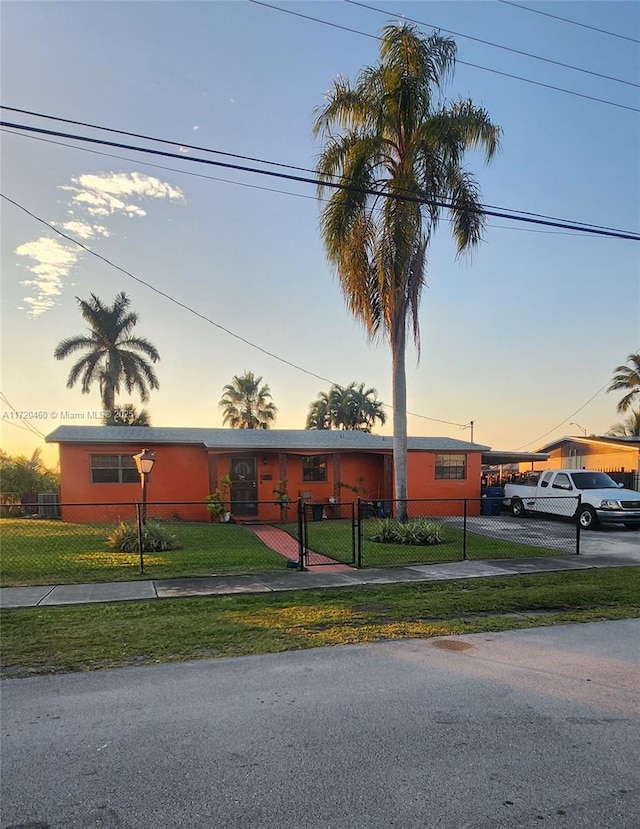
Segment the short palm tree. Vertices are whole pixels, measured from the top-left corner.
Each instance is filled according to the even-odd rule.
[[[118,294],[110,307],[92,292],[90,300],[86,301],[76,297],[82,315],[89,327],[88,333],[62,340],[54,351],[55,358],[61,360],[77,352],[86,352],[72,367],[67,380],[67,387],[71,388],[81,379],[82,394],[89,393],[94,382],[98,382],[104,412],[112,412],[115,407],[115,398],[123,386],[130,395],[135,389],[139,392],[142,402],[148,402],[150,389],[159,389],[159,384],[151,363],[156,363],[160,358],[158,351],[147,339],[134,336],[132,332],[138,322],[138,315],[128,310],[131,300],[123,293]]]
[[[412,25],[388,25],[382,31],[379,65],[362,70],[354,85],[342,77],[335,81],[324,105],[317,110],[313,133],[323,138],[324,146],[317,165],[320,199],[330,194],[321,214],[321,227],[328,260],[334,266],[349,310],[363,325],[370,339],[386,338],[391,346],[392,364],[394,486],[399,518],[406,518],[407,470],[406,376],[405,363],[407,328],[411,327],[419,355],[419,305],[425,278],[427,247],[444,209],[448,212],[459,255],[480,242],[484,223],[476,180],[462,165],[466,150],[484,150],[487,161],[497,152],[501,130],[491,122],[486,111],[467,100],[444,102],[440,91],[455,67],[456,49],[454,41],[435,33],[423,38]],[[346,189],[332,189],[336,182],[348,184]]]
[[[630,414],[623,422],[614,424],[607,433],[612,436],[627,437],[640,437],[640,409],[636,410],[632,410]]]
[[[117,406],[102,418],[104,425],[117,426],[138,426],[149,427],[151,424],[150,416],[147,410],[143,408],[139,412],[132,403],[127,403],[122,406]]]
[[[334,384],[328,392],[321,392],[316,400],[310,404],[306,425],[306,429],[333,429],[356,430],[370,432],[378,420],[382,426],[386,421],[386,414],[383,408],[383,404],[377,398],[377,391],[373,387],[365,390],[364,383],[358,384],[353,382],[345,388]]]
[[[618,413],[623,413],[627,411],[635,401],[640,400],[640,351],[629,355],[626,361],[631,365],[620,365],[614,369],[615,374],[610,385],[607,390],[607,393],[614,391],[625,390],[629,390],[619,402],[617,408]]]
[[[266,384],[261,385],[263,377],[257,377],[251,372],[246,372],[242,375],[232,377],[232,383],[223,387],[223,395],[218,405],[223,410],[223,423],[238,429],[268,429],[277,416],[277,409],[271,399],[270,387]]]

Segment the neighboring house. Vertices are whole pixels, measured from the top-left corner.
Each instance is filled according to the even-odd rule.
[[[568,468],[597,470],[607,472],[617,480],[631,487],[638,488],[640,473],[640,437],[617,437],[605,436],[575,437],[562,437],[538,450],[549,453],[549,460],[545,462],[537,462],[533,465],[536,470],[547,469]]]
[[[185,428],[60,426],[46,438],[49,443],[59,443],[62,516],[67,521],[90,520],[87,511],[66,506],[72,504],[130,504],[139,499],[139,479],[132,456],[145,448],[155,453],[156,461],[148,488],[148,502],[166,502],[150,509],[150,514],[169,517],[177,514],[187,520],[208,520],[209,514],[203,500],[219,486],[224,475],[231,479],[232,514],[236,520],[276,520],[280,515],[273,489],[286,480],[289,498],[330,505],[333,501],[347,503],[359,498],[380,501],[392,499],[392,438],[353,431],[307,430],[250,430]],[[451,504],[442,503],[442,514],[459,512],[460,504],[453,504],[453,499],[480,499],[482,453],[489,447],[449,438],[412,437],[408,439],[408,490],[410,499],[452,499]],[[100,512],[104,520],[121,517],[116,508],[103,507]],[[468,506],[470,512],[478,513],[477,504]],[[196,502],[189,506],[174,506],[179,502]]]

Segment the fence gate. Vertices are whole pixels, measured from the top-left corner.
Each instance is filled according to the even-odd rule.
[[[298,503],[299,564],[302,570],[309,567],[328,566],[339,564],[356,565],[356,539],[357,527],[355,517],[355,504],[351,502],[342,503],[338,502],[322,503],[306,502],[300,499]]]

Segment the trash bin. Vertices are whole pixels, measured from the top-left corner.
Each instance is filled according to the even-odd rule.
[[[311,504],[312,518],[313,521],[320,521],[323,519],[324,505],[322,504]]]
[[[504,489],[501,487],[487,487],[482,489],[481,515],[486,516],[499,516],[502,509],[502,500],[504,496]]]

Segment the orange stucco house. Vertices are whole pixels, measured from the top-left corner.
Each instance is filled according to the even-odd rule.
[[[236,520],[278,520],[279,510],[273,490],[285,480],[289,497],[324,504],[352,502],[357,499],[384,500],[393,499],[392,438],[351,431],[307,430],[248,430],[143,427],[59,426],[46,440],[59,445],[62,519],[69,521],[89,520],[87,510],[73,509],[74,504],[100,504],[102,517],[120,518],[120,512],[110,504],[131,504],[139,500],[140,482],[132,456],[145,448],[155,453],[156,459],[148,489],[148,501],[154,504],[153,515],[205,521],[211,519],[204,500],[227,475],[231,481],[232,513]],[[489,447],[449,438],[413,437],[408,438],[408,491],[410,499],[480,499],[482,453]],[[478,512],[478,503],[470,505],[470,512]],[[458,509],[452,502],[446,510]]]

